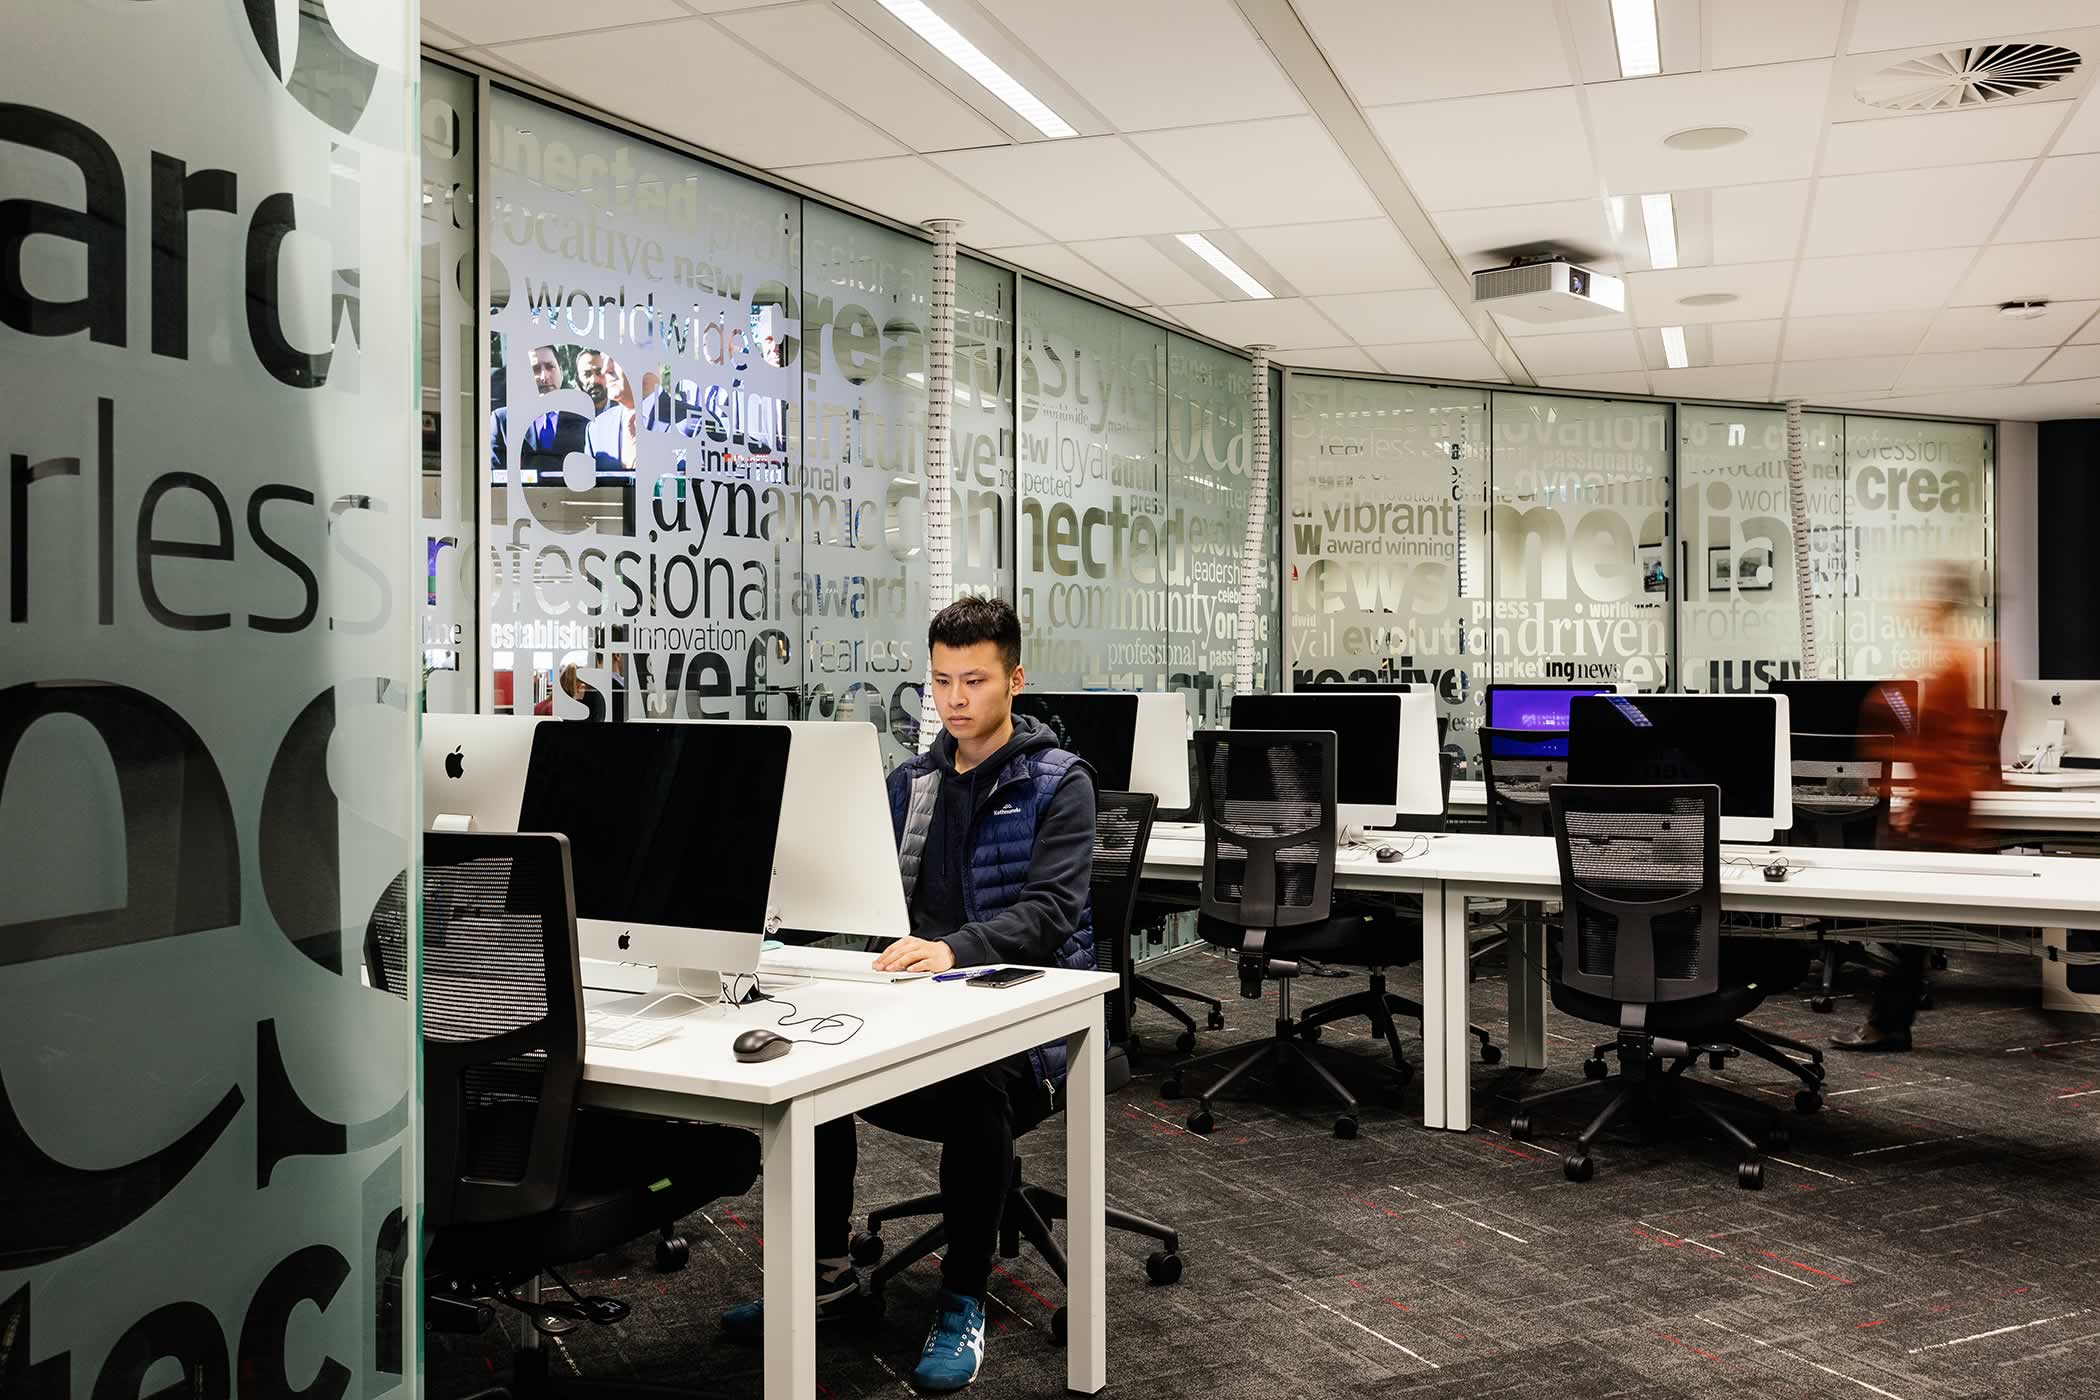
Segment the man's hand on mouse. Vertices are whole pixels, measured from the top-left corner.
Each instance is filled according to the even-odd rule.
[[[887,972],[901,971],[938,973],[950,970],[956,965],[953,949],[944,942],[907,936],[894,941],[875,959],[874,969]]]

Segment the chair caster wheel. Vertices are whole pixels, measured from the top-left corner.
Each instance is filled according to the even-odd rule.
[[[885,1252],[885,1243],[878,1234],[870,1231],[854,1235],[849,1242],[849,1256],[854,1264],[865,1267],[879,1263]]]
[[[1823,1097],[1818,1091],[1802,1090],[1795,1095],[1794,1104],[1797,1111],[1803,1115],[1818,1113],[1823,1106]]]
[[[1530,1116],[1527,1112],[1520,1112],[1512,1116],[1508,1130],[1511,1137],[1515,1139],[1529,1139],[1532,1129],[1532,1124]]]
[[[1586,1079],[1599,1082],[1608,1076],[1609,1070],[1608,1062],[1601,1057],[1590,1057],[1583,1062],[1583,1072]]]
[[[1342,1115],[1335,1120],[1333,1131],[1336,1138],[1345,1140],[1357,1138],[1358,1134],[1358,1121],[1356,1117],[1349,1115]]]
[[[1827,996],[1811,997],[1810,1006],[1812,1011],[1819,1014],[1829,1014],[1834,1008],[1834,998]]]
[[[1765,1133],[1764,1144],[1768,1151],[1784,1151],[1790,1146],[1790,1134],[1784,1123],[1776,1123]]]
[[[1221,1030],[1225,1028],[1226,1022],[1222,1011],[1213,1009],[1209,1012],[1207,1018],[1207,1028],[1213,1030]]]
[[[1746,1190],[1761,1190],[1764,1183],[1763,1165],[1761,1161],[1753,1160],[1739,1163],[1738,1172],[1739,1187]]]
[[[1594,1174],[1594,1160],[1586,1153],[1572,1153],[1563,1158],[1563,1174],[1570,1182],[1579,1183],[1590,1181]]]
[[[1314,1042],[1320,1040],[1322,1033],[1322,1027],[1318,1025],[1301,1026],[1298,1032],[1299,1039],[1309,1042]]]
[[[1173,1100],[1181,1098],[1184,1092],[1183,1082],[1177,1073],[1169,1076],[1163,1080],[1160,1086],[1160,1096],[1166,1100]]]
[[[1196,1033],[1192,1030],[1185,1030],[1176,1038],[1175,1045],[1177,1051],[1185,1054],[1194,1050],[1196,1043]]]
[[[687,1240],[680,1235],[667,1238],[659,1237],[655,1243],[654,1254],[654,1266],[657,1273],[676,1272],[685,1268],[689,1260],[689,1245]]]
[[[1707,1058],[1709,1070],[1713,1072],[1721,1072],[1726,1066],[1726,1057],[1718,1053],[1710,1053]]]
[[[1207,1137],[1215,1128],[1215,1120],[1213,1114],[1204,1108],[1190,1114],[1187,1120],[1188,1131]]]
[[[1480,1054],[1481,1062],[1488,1065],[1494,1065],[1500,1063],[1504,1057],[1501,1048],[1489,1043],[1483,1043]]]
[[[1161,1287],[1179,1282],[1183,1275],[1183,1262],[1180,1254],[1161,1251],[1149,1255],[1145,1262],[1146,1273],[1151,1283]]]
[[[1069,1338],[1069,1326],[1066,1307],[1059,1307],[1052,1314],[1050,1329],[1053,1341],[1060,1346],[1067,1345]]]
[[[573,1332],[582,1325],[582,1318],[549,1311],[544,1311],[531,1314],[531,1325],[541,1337],[558,1338]]]

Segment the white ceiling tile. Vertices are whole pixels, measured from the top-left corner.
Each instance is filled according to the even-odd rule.
[[[2083,345],[2100,343],[2100,316],[2095,316],[2078,332],[2071,337],[2069,344]]]
[[[2039,382],[1981,390],[1958,390],[1899,397],[1880,396],[1853,401],[1885,411],[2033,421],[2094,417],[2095,406],[2100,406],[2100,377],[2056,382]]]
[[[1005,133],[870,33],[827,4],[808,3],[749,10],[723,16],[717,22],[762,53],[792,56],[794,70],[800,79],[827,92],[850,95],[848,101],[860,115],[914,150],[927,151],[1005,143]]]
[[[1639,342],[1633,333],[1621,330],[1531,338],[1513,347],[1526,368],[1536,377],[1544,378],[1558,375],[1638,370],[1643,367]]]
[[[1355,346],[1341,346],[1281,351],[1275,352],[1271,359],[1294,368],[1309,369],[1332,369],[1376,372],[1381,368],[1366,350]]]
[[[2041,382],[2100,377],[2100,345],[2077,345],[2058,350],[2034,374],[2034,380]],[[2092,396],[2092,407],[2100,410],[2100,393]],[[2100,416],[2100,413],[2089,412],[2081,416]]]
[[[985,249],[1044,242],[1047,235],[1001,209],[920,156],[907,155],[887,159],[794,167],[781,171],[785,176],[849,203],[914,225],[934,218],[958,218],[964,222],[958,236],[964,246]]]
[[[1380,219],[1242,229],[1239,236],[1300,294],[1311,295],[1405,289],[1435,285],[1432,277],[1390,220]]]
[[[2068,300],[2100,298],[2100,237],[2067,241],[1993,246],[1983,250],[1953,298],[1957,305],[1998,304],[2018,300]]]
[[[1793,259],[1800,245],[1810,183],[1804,180],[1717,188],[1710,191],[1710,222],[1714,262],[1718,264],[1747,263]]]
[[[1922,251],[1805,259],[1799,264],[1789,309],[1791,314],[1810,315],[1940,307],[1974,255],[1973,249],[1938,249]]]
[[[1818,184],[1804,254],[1812,257],[1944,247],[1978,246],[1986,241],[2030,167],[2031,162],[2004,162],[1982,165],[1824,177]]]
[[[1382,209],[1319,121],[1311,115],[1151,132],[1132,136],[1131,141],[1228,225],[1233,227],[1273,222],[1280,211],[1304,222],[1378,217]],[[1252,176],[1262,172],[1290,172],[1287,197],[1271,180]]]
[[[2100,100],[2089,91],[2079,108],[2052,147],[2054,155],[2062,155],[2100,151]]]
[[[937,154],[930,158],[975,189],[1061,241],[1217,228],[1219,221],[1160,176],[1157,170],[1119,137],[1069,139]]]
[[[1649,326],[1772,319],[1784,315],[1791,264],[1783,262],[1641,271],[1627,275],[1629,309],[1637,324]],[[1736,301],[1714,306],[1683,306],[1682,298],[1712,293],[1734,294]]]
[[[1917,348],[1933,317],[1927,312],[1897,312],[1805,317],[1793,317],[1786,324],[1784,356],[1794,360],[1816,360],[1846,357],[1907,355]]]
[[[1920,391],[1949,388],[2012,384],[2023,380],[2053,353],[2047,349],[2022,348],[1977,350],[1951,353],[1914,355],[1895,386],[1898,391]]]
[[[2091,0],[1858,0],[1849,45],[1851,53],[1944,44],[1956,44],[2017,34],[2045,32],[2094,24]]]
[[[2011,243],[2082,238],[2100,234],[2100,153],[2053,157],[2044,161],[2026,190],[2022,193],[1999,234],[1997,241]]]
[[[1296,298],[1183,305],[1170,308],[1190,327],[1226,344],[1240,346],[1267,344],[1286,349],[1297,347],[1331,347],[1347,338],[1307,300]]]
[[[1439,342],[1367,346],[1380,369],[1388,373],[1423,378],[1442,378],[1481,382],[1508,383],[1507,376],[1491,354],[1476,339]]]
[[[1595,374],[1563,376],[1541,382],[1546,387],[1584,390],[1608,393],[1628,393],[1645,395],[1651,392],[1648,374],[1640,372],[1612,372]]]
[[[2031,159],[2044,151],[2066,111],[2063,103],[2042,103],[1962,111],[1919,113],[1873,120],[1838,122],[1831,126],[1820,171],[1832,175]]]
[[[687,20],[511,44],[491,50],[540,74],[548,85],[639,124],[765,169],[903,154],[902,147],[704,19]],[[637,81],[637,58],[642,54],[654,73],[736,71],[742,83],[769,93],[765,103],[696,101],[687,87],[673,83]],[[794,120],[781,120],[782,112],[793,112]]]
[[[1432,221],[1455,258],[1470,271],[1507,264],[1512,254],[1548,246],[1583,258],[1585,265],[1599,271],[1617,271],[1620,263],[1615,251],[1619,232],[1611,223],[1612,201],[1591,197],[1575,200],[1444,211],[1434,215]]]
[[[1844,6],[1843,0],[1707,0],[1704,9],[1708,25],[1712,67],[1721,68],[1778,63],[1830,57],[1836,52]]]
[[[1789,361],[1780,364],[1773,392],[1780,399],[1887,391],[1891,388],[1907,363],[1908,357],[1900,356]]]
[[[654,20],[686,17],[687,11],[672,0],[630,0],[620,6],[616,19],[566,0],[424,0],[421,17],[477,45],[598,29]]]
[[[1142,308],[1146,313],[1170,324],[1185,327],[1186,323],[1167,309],[1156,306]]]
[[[1056,0],[978,0],[1045,65],[1120,129],[1130,131],[1300,113],[1306,104],[1230,0]]]
[[[1782,322],[1776,320],[1716,323],[1710,327],[1711,353],[1714,365],[1766,364],[1778,357]]]
[[[442,29],[425,18],[421,23],[422,42],[427,45],[449,51],[453,51],[470,46],[470,42],[459,36]]]
[[[1528,201],[1549,202],[1594,197],[1599,191],[1575,91],[1564,88],[1456,99],[1438,103],[1372,108],[1366,113],[1422,206],[1429,210],[1480,208],[1510,203],[1513,193]]]
[[[1317,297],[1316,304],[1352,339],[1363,345],[1437,342],[1461,339],[1475,334],[1469,321],[1455,309],[1440,288]]]
[[[1622,312],[1561,322],[1532,322],[1503,313],[1491,313],[1492,318],[1506,337],[1513,341],[1554,335],[1595,333],[1610,330],[1630,330],[1635,327],[1632,317]]]
[[[1234,294],[1228,284],[1209,286],[1144,238],[1127,238],[1071,243],[1072,250],[1154,304],[1166,305],[1214,300]]]
[[[1813,61],[1595,84],[1587,89],[1592,129],[1597,139],[1599,168],[1610,193],[1634,193],[1800,179],[1811,175],[1827,102],[1831,62]],[[1664,137],[1687,128],[1718,125],[1742,127],[1750,135],[1737,145],[1703,151],[1678,151],[1663,144]]]
[[[1927,352],[2044,346],[2051,347],[2066,342],[2100,307],[2100,300],[2049,303],[2041,315],[2032,319],[2009,319],[1993,306],[1957,307],[1941,312],[1918,349]]]
[[[1062,244],[1048,244],[1001,248],[998,256],[1018,265],[1129,306],[1143,306],[1144,299],[1106,275]]]
[[[1650,370],[1649,376],[1654,394],[1670,396],[1705,397],[1763,402],[1770,401],[1774,369],[1770,363],[1756,365],[1726,365]]]
[[[1471,0],[1463,6],[1428,0],[1297,0],[1293,5],[1331,65],[1361,105],[1371,106],[1567,85],[1573,81],[1558,27],[1535,0]]]

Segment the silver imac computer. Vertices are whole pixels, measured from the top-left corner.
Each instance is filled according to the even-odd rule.
[[[2037,771],[2053,771],[2059,767],[2100,768],[2100,681],[2019,680],[2014,683],[2009,723],[2015,751],[2023,756],[2035,754]]]
[[[580,950],[584,957],[655,966],[657,990],[636,1003],[608,1009],[632,1012],[672,991],[700,1001],[719,996],[719,974],[755,971],[768,926],[768,907],[790,762],[790,737],[785,726],[639,722],[567,722],[537,726],[519,817],[520,831],[561,833],[569,838]],[[672,1000],[659,1013],[678,1016],[691,1008]]]
[[[1028,715],[1047,725],[1057,735],[1059,746],[1084,758],[1093,770],[1099,790],[1154,793],[1162,809],[1184,809],[1190,805],[1188,748],[1189,730],[1187,703],[1178,692],[1039,691],[1024,689],[1014,700],[1014,713]]]
[[[516,832],[535,729],[546,719],[540,716],[425,714],[421,720],[422,822],[425,830]]]
[[[1433,697],[1398,693],[1298,692],[1238,695],[1231,703],[1230,724],[1235,729],[1330,731],[1336,735],[1338,821],[1347,841],[1366,840],[1369,828],[1392,825],[1400,815],[1433,816],[1443,812]]]
[[[1734,842],[1767,843],[1792,824],[1791,729],[1786,696],[1612,695],[1574,698],[1570,703],[1568,782],[1588,784],[1714,784],[1722,793],[1721,839]]]

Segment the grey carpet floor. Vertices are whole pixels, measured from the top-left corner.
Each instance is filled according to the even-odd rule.
[[[2077,1397],[2100,1394],[2100,1017],[2042,1013],[2033,960],[1957,955],[1908,1055],[1831,1060],[1829,1108],[1791,1121],[1792,1145],[1770,1157],[1762,1193],[1737,1188],[1732,1149],[1698,1135],[1613,1133],[1599,1147],[1594,1181],[1566,1182],[1559,1156],[1585,1117],[1578,1108],[1540,1117],[1534,1142],[1506,1135],[1514,1095],[1574,1080],[1593,1028],[1553,1013],[1547,1072],[1475,1069],[1476,1127],[1466,1135],[1422,1130],[1419,1079],[1397,1094],[1381,1092],[1383,1045],[1346,1026],[1326,1037],[1367,1097],[1359,1139],[1335,1140],[1326,1108],[1263,1083],[1221,1108],[1208,1139],[1183,1129],[1186,1107],[1158,1094],[1171,1054],[1141,1054],[1138,1079],[1107,1106],[1110,1200],[1180,1228],[1187,1275],[1172,1287],[1146,1283],[1143,1242],[1110,1234],[1109,1393],[1172,1400],[1302,1396],[1629,1397]],[[656,1275],[644,1244],[576,1270],[578,1284],[632,1303],[630,1318],[552,1343],[556,1373],[642,1379],[727,1398],[762,1394],[762,1356],[718,1337],[716,1314],[761,1289],[757,1195],[717,1202],[685,1224],[692,1260],[682,1273]],[[973,1396],[1060,1395],[1064,1361],[1047,1325],[1062,1288],[1042,1262],[1026,1252],[995,1275],[987,1360]],[[821,1396],[905,1395],[938,1276],[930,1263],[894,1283],[881,1321],[828,1324],[819,1337]],[[432,1336],[426,1358],[430,1395],[450,1399],[507,1379],[510,1339],[494,1332],[480,1339]],[[932,1189],[932,1149],[861,1126],[862,1208]],[[1175,962],[1171,976],[1227,998],[1228,1029],[1203,1036],[1205,1049],[1266,1034],[1274,1005],[1239,1001],[1231,964],[1204,953]],[[1805,993],[1767,1002],[1752,1023],[1815,1041],[1861,1017],[1863,981],[1827,1016],[1811,1014]],[[1739,1060],[1713,1078],[1786,1107],[1793,1090],[1784,1072]],[[1060,1183],[1063,1133],[1056,1121],[1022,1140],[1031,1179]],[[1474,1018],[1502,1038],[1506,1005],[1498,968],[1485,967],[1473,993]],[[1305,980],[1298,1005],[1363,985],[1358,981]],[[1141,1009],[1137,1029],[1164,1050],[1165,1018]]]

